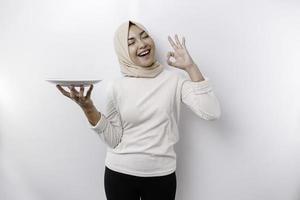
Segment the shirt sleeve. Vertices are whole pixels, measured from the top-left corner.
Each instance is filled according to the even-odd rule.
[[[100,119],[95,126],[94,126],[89,123],[90,128],[98,134],[103,142],[107,144],[110,148],[114,148],[120,143],[123,133],[123,128],[120,114],[119,113],[118,109],[114,95],[114,91],[112,82],[109,82],[107,87],[106,88],[106,95],[105,108],[103,112],[101,112],[101,117]]]
[[[206,120],[214,120],[219,119],[221,115],[221,111],[220,104],[215,94],[214,93],[210,78],[205,76],[204,77],[205,80],[197,82],[193,81],[188,78],[182,78],[181,81],[181,102],[185,104],[190,109],[198,116]]]

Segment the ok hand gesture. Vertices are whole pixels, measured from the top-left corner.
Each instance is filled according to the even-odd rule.
[[[194,65],[194,62],[189,53],[185,45],[185,38],[183,37],[182,41],[182,45],[180,42],[176,33],[175,37],[176,43],[174,42],[170,36],[168,36],[168,39],[170,43],[174,50],[174,52],[170,51],[167,54],[167,63],[171,66],[184,70],[186,70]],[[169,59],[172,57],[176,60],[174,62]]]

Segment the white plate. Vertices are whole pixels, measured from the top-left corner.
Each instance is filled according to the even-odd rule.
[[[47,81],[56,85],[66,86],[70,86],[73,85],[79,87],[81,85],[86,86],[90,86],[91,84],[95,84],[103,80],[96,79],[98,80],[73,80],[57,79],[48,79],[45,81]]]

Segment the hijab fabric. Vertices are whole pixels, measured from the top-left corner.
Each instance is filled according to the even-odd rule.
[[[128,35],[130,22],[134,24],[143,30],[151,37],[149,33],[143,25],[137,22],[133,22],[132,20],[128,20],[120,25],[116,31],[114,37],[114,45],[115,49],[121,69],[121,72],[124,76],[140,78],[153,78],[155,77],[163,71],[164,67],[156,60],[154,62],[151,66],[145,67],[139,66],[134,63],[130,58],[128,48]]]

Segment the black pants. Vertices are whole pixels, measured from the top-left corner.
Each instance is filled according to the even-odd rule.
[[[176,188],[177,184],[176,179],[176,173],[174,172],[171,174],[163,176],[149,177],[142,177],[134,176],[114,171],[105,166],[104,184],[107,200],[141,200],[158,200],[175,200]]]

